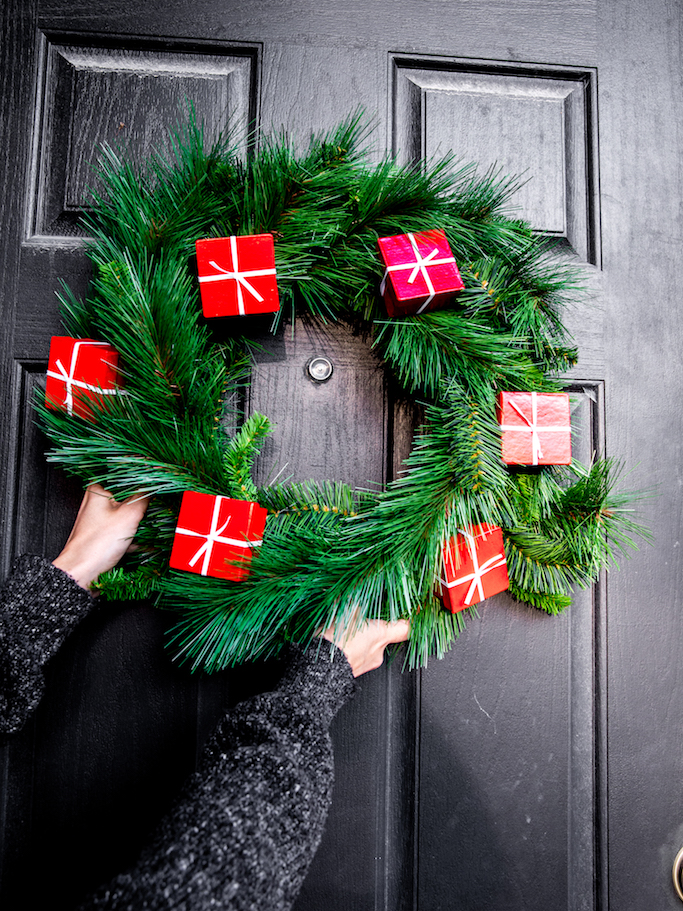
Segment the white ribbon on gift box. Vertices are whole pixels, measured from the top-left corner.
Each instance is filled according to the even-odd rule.
[[[225,270],[214,261],[210,261],[209,265],[222,274],[218,275],[199,276],[199,283],[219,281],[235,280],[237,284],[237,293],[238,313],[246,316],[242,286],[260,303],[265,298],[247,281],[247,277],[253,277],[276,274],[276,268],[259,270],[239,271],[239,267],[236,236],[229,237],[233,270]]]
[[[543,457],[543,454],[540,442],[539,432],[563,432],[567,433],[570,429],[568,425],[553,425],[547,426],[541,425],[537,426],[537,392],[531,392],[531,399],[532,413],[531,420],[526,416],[518,405],[514,401],[509,400],[510,405],[520,416],[528,426],[514,425],[501,425],[501,431],[526,432],[531,432],[532,436],[532,465],[539,465],[539,459]]]
[[[176,528],[176,534],[205,538],[204,542],[187,564],[193,568],[202,556],[204,557],[200,574],[207,576],[213,549],[215,543],[226,544],[244,548],[252,548],[262,545],[262,540],[254,541],[225,537],[222,534],[233,517],[230,514],[219,529],[218,526],[221,504],[226,497],[218,496],[215,499],[210,529],[208,535],[191,529]]]
[[[95,341],[77,341],[73,348],[69,371],[67,372],[59,358],[54,362],[59,372],[48,370],[47,376],[65,382],[65,397],[64,402],[68,414],[73,415],[73,387],[90,391],[105,395],[117,394],[121,391],[114,387],[104,389],[100,387],[74,378],[80,348],[89,345],[99,345],[101,348],[103,343]]]
[[[496,554],[480,565],[478,559],[474,537],[466,532],[459,532],[465,537],[469,550],[474,569],[473,572],[450,582],[443,580],[446,588],[450,589],[467,582],[471,582],[464,601],[465,607],[470,605],[477,589],[481,600],[485,600],[485,596],[482,583],[482,576],[494,569],[506,564],[505,554]]]
[[[427,266],[455,263],[454,256],[438,259],[433,258],[440,252],[436,246],[425,258],[420,254],[414,234],[408,232],[407,236],[411,243],[416,259],[415,263],[398,264],[387,266],[380,287],[380,294],[384,294],[389,273],[400,270],[413,269],[408,279],[408,284],[413,284],[420,272],[423,276],[429,293],[427,298],[416,312],[421,314],[433,299],[436,292],[430,277]]]

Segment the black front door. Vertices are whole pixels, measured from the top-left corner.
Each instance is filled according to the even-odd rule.
[[[19,551],[58,553],[80,497],[75,485],[44,464],[41,440],[32,425],[30,394],[44,373],[49,338],[60,331],[55,293],[63,278],[79,292],[89,276],[76,224],[97,142],[104,140],[139,153],[153,147],[190,97],[211,128],[221,128],[229,111],[243,123],[287,129],[305,141],[310,131],[331,127],[361,104],[376,119],[375,145],[414,158],[448,151],[531,178],[516,197],[522,214],[559,242],[585,275],[586,291],[568,317],[583,357],[568,379],[583,459],[600,448],[636,467],[627,482],[630,487],[658,487],[663,495],[643,505],[657,542],[589,592],[579,593],[567,615],[551,620],[500,595],[486,603],[448,657],[411,676],[392,666],[363,679],[359,695],[335,722],[338,783],[327,833],[297,906],[303,909],[477,909],[515,911],[676,908],[670,865],[683,840],[678,695],[683,689],[679,668],[680,394],[678,287],[681,226],[677,126],[681,121],[680,4],[665,0],[516,0],[228,3],[217,0],[140,5],[124,0],[6,0],[3,11],[0,225],[3,472],[0,500],[4,568]],[[50,668],[47,697],[29,728],[1,750],[2,908],[68,908],[81,893],[126,864],[195,762],[201,743],[225,704],[250,691],[257,675],[246,669],[205,680],[174,667],[162,643],[166,620],[147,605],[103,606],[76,634]],[[279,426],[260,471],[286,463],[292,478],[338,478],[360,484],[391,478],[409,447],[410,419],[394,402],[368,347],[342,330],[320,327],[270,340],[254,369],[251,403]],[[334,361],[334,382],[312,388],[300,367],[318,353]]]

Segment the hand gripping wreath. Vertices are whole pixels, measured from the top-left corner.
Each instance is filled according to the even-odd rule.
[[[490,174],[478,178],[473,166],[454,168],[451,160],[402,167],[390,158],[370,166],[359,151],[367,132],[355,116],[327,135],[312,138],[308,152],[297,156],[285,138],[271,139],[245,161],[226,138],[205,150],[202,132],[193,122],[172,136],[170,155],[154,154],[137,169],[105,147],[92,209],[85,218],[94,276],[87,300],[66,290],[61,297],[65,331],[72,341],[99,341],[106,376],[79,380],[75,361],[65,353],[54,373],[70,391],[72,408],[55,410],[53,397],[37,404],[52,445],[49,458],[89,483],[98,481],[117,495],[154,494],[131,563],[100,578],[101,593],[110,598],[155,598],[177,611],[172,640],[179,655],[209,672],[277,651],[286,640],[306,641],[333,621],[411,618],[408,663],[416,667],[449,648],[476,602],[488,594],[482,580],[504,570],[511,595],[553,615],[568,606],[573,585],[587,586],[641,530],[628,518],[628,496],[614,492],[614,465],[544,465],[539,401],[562,390],[557,377],[578,358],[559,316],[562,299],[576,287],[575,276],[525,223],[502,214],[515,182]],[[379,492],[358,491],[336,481],[255,487],[250,471],[270,427],[264,415],[236,416],[228,407],[249,377],[249,349],[240,315],[219,336],[201,315],[198,261],[207,256],[216,286],[231,279],[243,304],[269,295],[259,283],[277,277],[280,308],[274,322],[309,316],[360,323],[405,393],[426,404],[424,420],[402,474]],[[419,249],[414,238],[443,230],[459,268],[460,294],[444,308],[403,316],[398,297],[386,309],[378,290],[392,272],[414,280],[449,255]],[[529,467],[510,467],[502,461],[501,424],[521,428],[533,455]],[[392,269],[378,257],[378,239],[405,235],[414,247],[413,268]],[[273,267],[246,262],[236,243],[246,236],[273,235]],[[182,510],[209,509],[201,535],[179,513],[188,491],[198,499]],[[234,257],[228,265],[195,243],[228,238]],[[169,568],[169,556],[179,535],[183,537],[189,571]],[[219,564],[231,569],[226,578],[202,570],[218,545],[228,548]],[[503,393],[523,393],[514,410],[502,417]],[[252,512],[236,534],[229,523],[240,509]],[[83,355],[97,356],[97,346],[83,346]]]

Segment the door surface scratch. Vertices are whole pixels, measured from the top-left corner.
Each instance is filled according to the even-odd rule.
[[[479,701],[475,693],[473,693],[473,697],[476,703],[479,708],[486,716],[488,718],[493,722],[494,730],[494,734],[498,733],[497,732],[497,728],[495,720],[483,707]]]

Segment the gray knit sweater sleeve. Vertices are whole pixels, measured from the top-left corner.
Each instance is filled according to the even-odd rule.
[[[44,688],[43,667],[56,652],[71,631],[93,606],[93,597],[64,572],[41,556],[23,555],[16,560],[11,573],[0,591],[0,733],[12,733],[18,731],[39,702]]]
[[[328,725],[355,688],[351,669],[341,650],[324,648],[306,653],[294,648],[279,687],[239,705],[225,716],[205,747],[199,767],[181,797],[143,850],[136,866],[103,887],[81,906],[83,910],[139,911],[204,911],[210,909],[281,911],[291,908],[321,839],[333,786],[333,757]],[[70,632],[92,608],[93,598],[66,574],[39,556],[20,556],[0,593],[0,732],[17,731],[40,700],[44,687],[43,668]]]
[[[132,870],[120,875],[81,906],[81,911],[100,909],[203,911],[210,908],[237,911],[284,911],[292,906],[321,838],[331,798],[333,782],[333,757],[328,725],[355,688],[351,668],[340,650],[319,652],[295,652],[283,679],[276,690],[247,700],[226,715],[206,745],[200,765],[174,810],[164,819]]]

